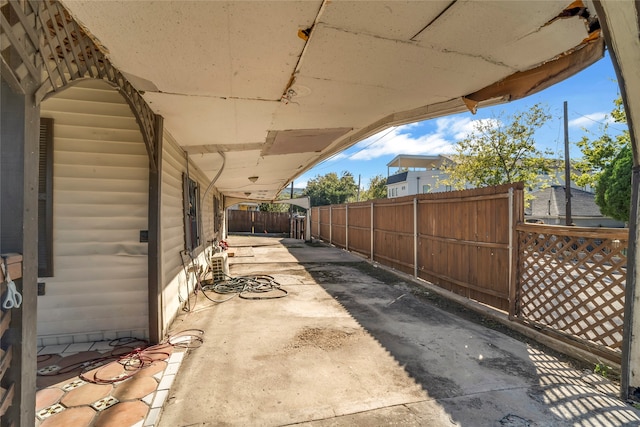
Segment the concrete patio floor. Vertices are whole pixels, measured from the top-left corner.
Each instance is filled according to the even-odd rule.
[[[170,390],[159,421],[160,426],[254,425],[351,426],[397,425],[410,426],[601,426],[640,425],[640,411],[616,398],[618,387],[591,372],[578,370],[535,347],[431,305],[423,288],[374,266],[340,249],[288,239],[231,235],[229,242],[236,254],[230,260],[232,276],[266,274],[273,276],[289,293],[286,298],[259,301],[234,298],[218,305],[199,295],[194,311],[178,316],[171,330],[203,329],[203,345],[188,352]]]

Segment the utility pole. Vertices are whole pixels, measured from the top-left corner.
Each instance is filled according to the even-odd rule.
[[[572,225],[571,198],[571,178],[570,174],[571,172],[569,152],[568,120],[568,105],[567,101],[564,101],[564,137],[565,159],[565,197],[566,207],[565,211],[566,223],[567,226]]]
[[[292,181],[291,184],[290,195],[290,199],[293,199],[294,193],[294,181]],[[293,204],[290,204],[290,209],[289,207],[290,214],[291,218],[293,214]]]
[[[357,202],[359,202],[360,196],[361,177],[361,174],[359,174],[358,179],[357,197]]]

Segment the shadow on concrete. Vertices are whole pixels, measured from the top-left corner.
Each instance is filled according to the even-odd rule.
[[[304,267],[317,284],[321,286],[373,337],[387,350],[415,381],[451,415],[451,419],[461,425],[539,426],[608,425],[640,425],[640,412],[616,398],[618,388],[602,377],[573,367],[533,343],[524,342],[487,327],[491,321],[437,295],[429,293],[424,287],[367,262],[309,262],[309,249],[327,248],[322,244],[300,246],[301,242],[291,242],[286,239],[281,242]],[[344,259],[351,255],[333,247]]]

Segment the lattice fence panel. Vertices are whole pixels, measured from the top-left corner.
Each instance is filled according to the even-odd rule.
[[[519,318],[542,325],[571,336],[617,352],[621,351],[625,293],[627,236],[621,229],[618,236],[609,234],[598,237],[591,235],[570,235],[572,227],[554,233],[548,226],[538,231],[526,231],[519,228],[519,262],[518,305],[516,314]]]

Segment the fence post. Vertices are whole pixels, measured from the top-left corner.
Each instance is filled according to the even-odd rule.
[[[517,260],[517,256],[514,257],[514,199],[514,189],[509,187],[508,196],[508,220],[509,234],[508,265],[509,273],[508,277],[509,283],[509,319],[514,319],[516,312],[516,280],[514,264]]]
[[[348,202],[345,206],[345,248],[348,252],[349,248],[349,231],[348,210],[349,212],[348,206]]]
[[[414,277],[417,278],[418,276],[418,233],[417,206],[418,208],[417,198],[413,198],[413,218],[414,240]]]
[[[330,205],[329,208],[329,243],[331,246],[332,242],[332,205]]]
[[[374,204],[375,203],[371,202],[370,207],[371,212],[370,213],[370,248],[371,253],[370,257],[373,262],[374,258]]]

